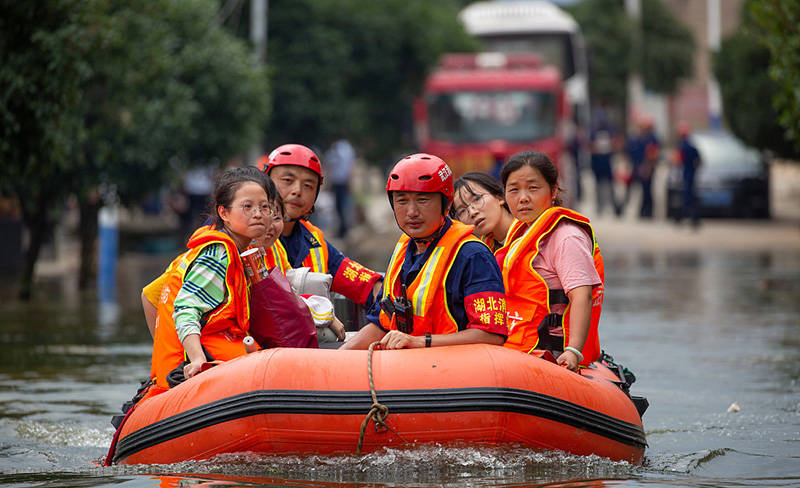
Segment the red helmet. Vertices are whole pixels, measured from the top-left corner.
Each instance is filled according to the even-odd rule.
[[[418,153],[406,157],[397,162],[391,172],[386,185],[387,194],[394,191],[430,192],[438,192],[446,196],[448,202],[452,201],[454,193],[454,183],[451,169],[443,160],[436,156],[423,153]]]
[[[284,144],[275,149],[267,156],[263,156],[258,160],[256,165],[267,174],[273,167],[281,165],[293,165],[303,167],[312,171],[318,175],[321,183],[322,181],[322,174],[320,160],[312,150],[305,146],[297,144]]]

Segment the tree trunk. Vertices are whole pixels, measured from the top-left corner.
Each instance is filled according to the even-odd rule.
[[[48,222],[48,218],[49,208],[46,202],[41,201],[37,202],[20,198],[22,209],[23,221],[24,227],[29,231],[29,240],[28,245],[23,254],[23,265],[20,279],[19,300],[28,301],[31,299],[33,291],[33,282],[35,266],[37,261],[49,227]]]
[[[98,230],[98,216],[101,205],[100,199],[94,198],[89,198],[88,201],[79,200],[80,218],[79,224],[80,248],[79,289],[85,290],[95,281],[97,272],[97,254],[96,250],[97,246]]]

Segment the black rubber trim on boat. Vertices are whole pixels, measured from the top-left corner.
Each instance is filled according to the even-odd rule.
[[[461,389],[405,390],[377,391],[380,400],[393,414],[402,413],[493,411],[520,413],[555,421],[593,433],[627,445],[643,448],[647,445],[644,433],[641,427],[555,397],[518,389],[502,388],[467,388]],[[264,414],[315,414],[362,415],[370,409],[372,401],[369,391],[256,390],[216,401],[161,420],[129,434],[119,441],[114,458],[115,463],[137,452],[215,424],[250,416]]]

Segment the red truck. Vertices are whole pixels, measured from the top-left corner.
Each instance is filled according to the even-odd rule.
[[[473,170],[499,174],[499,166],[508,156],[522,150],[534,150],[547,154],[560,169],[564,144],[564,125],[570,118],[570,109],[565,97],[564,85],[559,71],[553,66],[543,65],[538,55],[527,53],[480,53],[476,54],[448,54],[443,56],[438,66],[426,81],[422,97],[416,101],[414,108],[415,135],[421,151],[440,156],[450,165],[456,176]]]

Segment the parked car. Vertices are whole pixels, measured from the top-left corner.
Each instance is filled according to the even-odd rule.
[[[696,177],[696,193],[701,217],[748,218],[770,218],[769,171],[765,157],[756,150],[748,147],[741,141],[731,134],[723,131],[697,132],[690,135],[690,140],[697,149],[703,162]],[[680,166],[671,166],[667,181],[667,218],[675,218],[680,215],[682,207],[682,175]]]

